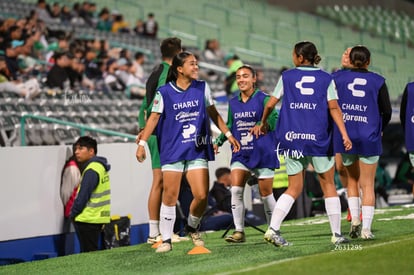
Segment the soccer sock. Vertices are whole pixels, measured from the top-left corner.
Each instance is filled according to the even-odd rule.
[[[167,206],[162,203],[161,205],[160,214],[160,232],[162,236],[163,241],[166,241],[171,240],[173,232],[174,225],[176,218],[176,206]]]
[[[295,201],[293,197],[287,194],[282,194],[276,202],[275,207],[273,211],[270,223],[270,227],[274,230],[278,231],[280,228],[281,224],[286,216],[289,212],[294,202]]]
[[[199,217],[194,216],[190,214],[189,215],[187,221],[188,226],[189,226],[195,229],[198,229],[200,222],[201,218]]]
[[[331,229],[332,235],[336,234],[334,233],[341,234],[341,207],[339,197],[327,197],[329,198],[325,198],[325,207],[328,217]]]
[[[160,234],[159,227],[159,220],[149,220],[149,236],[151,237],[155,237],[159,235]]]
[[[352,222],[359,222],[360,220],[360,201],[359,197],[348,197],[348,201],[349,209],[351,214],[352,220]]]
[[[362,218],[363,216],[362,223],[362,227],[363,229],[367,229],[370,231],[371,231],[371,227],[374,214],[374,206],[362,206]]]
[[[262,199],[264,206],[264,211],[266,219],[268,225],[270,225],[271,217],[272,217],[272,213],[276,203],[276,201],[272,193],[269,195],[265,197],[262,197]]]
[[[244,230],[244,222],[245,208],[243,200],[244,187],[234,186],[231,187],[231,192],[232,196],[231,199],[232,209],[233,219],[235,227],[235,230],[238,231],[243,232]]]

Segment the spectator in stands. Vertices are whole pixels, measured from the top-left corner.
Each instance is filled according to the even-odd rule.
[[[139,121],[140,132],[137,137],[137,141],[146,125],[146,122],[151,113],[153,101],[158,88],[165,84],[169,68],[175,55],[181,52],[181,39],[174,37],[164,39],[161,43],[160,48],[162,59],[162,63],[156,66],[146,82],[146,93],[141,106],[138,119]],[[160,217],[160,211],[163,183],[157,136],[153,133],[147,140],[151,157],[152,173],[152,183],[148,200],[149,224],[149,236],[146,242],[152,244],[157,242],[161,239],[159,227]]]
[[[94,15],[93,13],[96,6],[94,7],[94,4],[87,1],[84,1],[81,6],[79,10],[78,14],[89,27],[94,27],[95,25],[94,19]]]
[[[109,89],[110,92],[121,92],[125,91],[126,87],[126,83],[118,76],[116,72],[120,66],[119,60],[113,59],[109,59],[106,64],[106,72],[104,76],[104,79],[105,83]],[[124,67],[124,64],[120,64],[123,65]]]
[[[53,3],[50,13],[51,17],[55,19],[55,20],[57,20],[55,21],[60,23],[61,21],[61,8],[58,2],[54,2],[56,3]]]
[[[85,23],[84,19],[80,15],[82,7],[80,3],[79,2],[75,2],[72,7],[72,11],[71,12],[72,14],[71,25],[81,26],[86,24]]]
[[[41,91],[38,83],[36,79],[31,79],[24,82],[20,82],[11,80],[11,77],[6,64],[4,55],[0,55],[0,92],[10,92],[15,93],[27,99],[31,99],[38,95]]]
[[[349,136],[353,142],[353,148],[349,150],[343,150],[343,136],[336,127],[334,131],[334,147],[337,152],[342,153],[342,161],[347,170],[347,178],[348,202],[352,219],[351,228],[349,235],[353,238],[373,239],[374,236],[371,231],[371,224],[374,216],[375,200],[375,176],[379,159],[382,152],[382,132],[391,119],[392,110],[387,87],[384,78],[378,74],[367,71],[371,58],[370,51],[364,46],[356,46],[351,49],[349,56],[352,67],[350,70],[342,70],[333,74],[338,93],[338,103],[343,106],[344,118]],[[362,231],[361,227],[359,198],[360,194],[360,187],[362,191]],[[354,85],[358,85],[358,89],[354,89]]]
[[[38,18],[40,18],[47,23],[58,23],[58,21],[51,16],[51,11],[50,7],[47,3],[46,0],[38,0],[36,6],[35,10],[37,14]]]
[[[137,83],[139,85],[144,85],[145,81],[146,83],[146,78],[144,70],[143,65],[145,62],[146,61],[145,54],[141,52],[136,52],[134,56],[134,60],[132,61],[132,65],[130,71],[135,79],[138,81],[133,83]]]
[[[136,24],[134,28],[133,29],[134,33],[139,36],[143,36],[145,35],[144,22],[142,19],[138,19],[136,22]]]
[[[157,38],[158,28],[158,24],[156,20],[155,21],[155,17],[154,13],[149,13],[147,17],[147,19],[144,23],[144,35],[147,37],[153,38]]]
[[[114,21],[113,19],[112,27],[111,31],[114,33],[122,32],[123,33],[129,33],[130,31],[128,22],[124,20],[124,18],[122,14],[118,14],[114,16]]]
[[[108,32],[110,32],[112,29],[112,22],[109,9],[105,7],[99,12],[97,24],[97,27],[96,25],[97,30]]]
[[[282,105],[276,128],[276,139],[279,140],[277,153],[285,155],[289,185],[287,190],[278,200],[274,209],[271,224],[264,236],[265,240],[277,246],[285,246],[290,244],[280,235],[280,228],[281,224],[291,208],[295,200],[303,190],[303,172],[310,162],[318,174],[320,183],[324,194],[325,205],[332,233],[331,243],[338,244],[349,242],[341,234],[341,206],[334,182],[334,157],[331,149],[332,121],[338,126],[341,132],[345,149],[349,151],[352,147],[352,143],[348,137],[332,79],[330,75],[315,66],[321,59],[313,42],[305,41],[296,44],[293,49],[292,58],[296,68],[284,72],[280,78],[269,101],[266,105],[264,113],[259,124],[255,126],[252,132],[257,136],[266,132],[268,116],[283,96]],[[306,84],[306,88],[294,83],[302,83],[305,76],[314,79]],[[305,101],[308,109],[302,108]]]
[[[400,109],[400,120],[404,130],[405,134],[405,142],[411,164],[414,168],[414,120],[413,122],[414,114],[414,82],[412,82],[407,84],[404,90],[401,102]],[[412,188],[412,192],[414,196],[414,183]]]
[[[206,82],[197,80],[198,76],[198,67],[196,58],[192,53],[182,52],[174,57],[169,72],[166,85],[159,88],[153,105],[151,114],[141,135],[136,153],[137,160],[141,162],[145,160],[146,154],[144,145],[157,126],[161,165],[163,172],[164,187],[160,215],[160,227],[163,243],[157,248],[156,252],[167,252],[172,250],[171,240],[176,214],[176,205],[182,176],[185,172],[194,197],[190,207],[190,212],[187,223],[186,229],[196,246],[205,246],[197,229],[207,205],[208,189],[208,168],[207,161],[214,158],[213,148],[210,142],[210,117],[221,131],[225,132],[236,153],[240,148],[240,144],[231,134],[215,107],[213,103],[209,88]],[[191,125],[187,115],[185,119],[176,120],[183,112],[189,114],[197,114],[197,116],[191,116]]]
[[[209,39],[205,41],[205,46],[202,56],[203,54],[203,58],[207,61],[219,61],[223,60],[224,56],[224,53],[221,51],[219,41],[216,39]]]
[[[225,81],[225,90],[226,92],[229,97],[233,96],[236,91],[238,91],[238,88],[236,80],[236,73],[237,69],[243,65],[243,63],[239,58],[238,56],[232,53],[230,53],[225,56],[224,61],[225,64],[228,68]]]
[[[61,8],[60,15],[60,19],[62,24],[66,25],[70,24],[70,23],[72,19],[72,13],[70,7],[66,5],[63,5]]]
[[[5,53],[5,60],[12,80],[17,80],[22,68],[19,66],[19,62],[18,57],[24,55],[22,56],[27,56],[31,54],[34,43],[40,39],[41,35],[41,31],[37,30],[37,29],[27,34],[23,38],[23,29],[16,25],[11,25],[8,29],[4,37],[3,36],[3,41],[0,45],[0,49]]]
[[[70,82],[69,77],[67,70],[70,65],[71,65],[71,61],[68,56],[68,52],[56,52],[54,56],[55,63],[48,73],[47,72],[46,86],[53,89],[53,88],[57,88],[63,90],[69,87],[70,86]]]
[[[272,188],[274,174],[274,170],[279,167],[279,162],[275,153],[276,147],[276,142],[274,139],[274,131],[278,114],[274,109],[268,119],[269,129],[270,133],[258,139],[249,133],[250,128],[254,126],[261,118],[264,107],[269,99],[269,96],[256,88],[256,72],[251,66],[243,65],[236,70],[236,80],[240,93],[230,99],[229,103],[227,125],[231,132],[241,144],[241,149],[237,152],[233,152],[231,160],[231,175],[232,181],[231,196],[232,210],[235,227],[235,231],[225,239],[227,242],[236,243],[246,242],[244,227],[245,226],[244,219],[245,213],[244,198],[244,191],[247,180],[253,172],[257,176],[260,195],[263,202],[265,216],[269,225],[275,203],[275,199],[273,195]],[[225,134],[220,134],[215,141],[215,151],[218,152],[218,146],[222,145],[226,139]]]
[[[85,66],[78,57],[73,56],[72,54],[68,57],[70,57],[70,66],[68,66],[67,71],[70,83],[70,87],[75,91],[84,90],[82,89],[89,90],[89,91],[94,90],[94,86],[93,82],[87,80],[84,76]]]
[[[77,236],[80,244],[81,252],[95,251],[99,249],[99,239],[104,225],[110,223],[110,185],[109,174],[110,166],[104,157],[97,156],[97,143],[95,139],[87,136],[81,136],[75,143],[75,152],[76,160],[80,163],[81,171],[81,180],[78,191],[78,194],[72,206],[70,217],[74,224]]]
[[[103,78],[103,73],[98,63],[102,64],[106,65],[105,64],[104,60],[101,60],[97,58],[97,51],[92,48],[88,47],[85,51],[85,57],[83,62],[85,65],[85,76],[92,81],[94,81],[99,80]]]

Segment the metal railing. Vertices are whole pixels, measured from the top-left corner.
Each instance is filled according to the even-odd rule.
[[[90,131],[99,133],[111,136],[116,136],[126,138],[135,141],[136,137],[135,135],[127,134],[110,130],[98,128],[91,127],[87,125],[61,120],[44,116],[37,115],[31,114],[26,114],[21,116],[20,123],[20,130],[21,142],[21,146],[26,146],[26,138],[25,127],[27,118],[31,118],[40,120],[56,124],[66,125],[71,127],[80,129],[80,136],[85,135],[85,131]]]

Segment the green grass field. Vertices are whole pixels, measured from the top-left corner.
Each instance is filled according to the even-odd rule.
[[[147,244],[143,244],[90,253],[79,254],[45,260],[5,266],[0,267],[0,274],[185,274],[342,274],[413,274],[414,238],[414,205],[403,207],[393,207],[376,210],[373,225],[373,232],[376,238],[369,241],[358,239],[353,240],[348,244],[337,246],[331,244],[329,225],[325,216],[290,221],[283,224],[281,230],[283,235],[292,245],[288,247],[278,248],[264,242],[262,233],[250,227],[246,228],[247,243],[239,244],[228,244],[221,237],[223,231],[204,234],[206,246],[211,252],[210,254],[192,255],[186,255],[193,245],[189,240],[174,244],[172,251],[168,253],[158,254]],[[342,230],[345,235],[349,231],[349,225],[344,216],[342,222]]]

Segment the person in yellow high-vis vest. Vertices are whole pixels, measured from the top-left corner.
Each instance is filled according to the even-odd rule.
[[[87,136],[82,136],[75,143],[75,155],[77,160],[81,165],[82,174],[77,196],[72,207],[70,216],[74,224],[77,236],[79,240],[81,252],[95,251],[99,249],[99,239],[104,225],[110,222],[110,184],[108,171],[110,170],[110,166],[107,162],[106,158],[97,156],[97,143],[95,139]]]
[[[285,192],[288,186],[288,176],[286,170],[286,164],[283,155],[279,155],[278,157],[279,159],[280,167],[279,169],[275,169],[275,174],[273,180],[273,194],[276,200]],[[296,202],[295,202],[285,219],[286,220],[295,219],[296,217]]]

